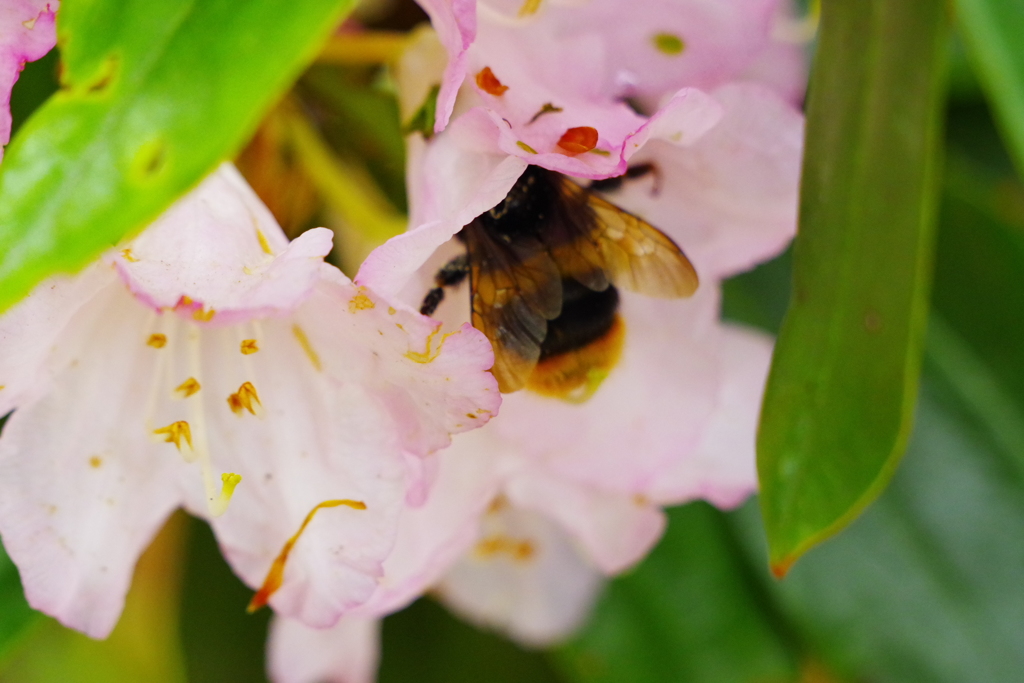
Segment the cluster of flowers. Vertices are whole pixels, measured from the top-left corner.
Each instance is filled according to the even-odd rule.
[[[329,230],[316,228],[290,242],[235,168],[226,163],[140,235],[73,277],[53,277],[0,319],[0,415],[13,411],[0,438],[0,534],[33,606],[94,637],[107,636],[119,617],[136,560],[170,513],[179,506],[210,521],[229,564],[276,612],[269,650],[271,675],[279,682],[374,680],[379,619],[431,589],[455,611],[533,645],[564,637],[583,620],[605,577],[631,567],[656,543],[665,525],[661,507],[699,498],[735,506],[755,489],[754,430],[772,345],[764,335],[719,322],[720,281],[779,252],[793,235],[803,122],[797,106],[804,76],[800,48],[772,39],[786,12],[776,0],[642,0],[625,7],[617,0],[420,0],[434,27],[417,33],[396,74],[404,114],[427,124],[409,137],[410,230],[373,251],[353,281],[322,260],[332,246]],[[502,397],[489,371],[494,359],[490,341],[470,325],[467,297],[450,296],[431,318],[416,312],[439,267],[460,248],[454,234],[503,200],[529,165],[593,181],[628,174],[607,197],[658,227],[685,249],[702,282],[692,299],[661,300],[623,292],[619,311],[626,331],[621,354],[594,394],[574,403],[527,390]],[[8,93],[22,65],[53,47],[55,2],[20,0],[0,12],[0,92]],[[9,138],[10,119],[3,107],[0,137]],[[639,164],[653,172],[629,177]]]

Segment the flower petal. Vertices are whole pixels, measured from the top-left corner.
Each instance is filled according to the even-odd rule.
[[[27,598],[33,606],[94,637],[106,637],[120,614],[137,558],[178,502],[178,482],[185,465],[178,456],[163,452],[146,437],[145,412],[156,360],[142,340],[147,314],[115,280],[72,318],[52,352],[51,365],[58,371],[49,390],[41,399],[22,403],[6,424],[0,443],[0,528],[6,549],[20,571]]]
[[[502,630],[519,642],[533,646],[544,646],[567,636],[579,626],[590,610],[602,584],[601,576],[580,554],[561,529],[542,515],[506,506],[502,509],[493,509],[485,521],[485,530],[475,550],[464,557],[444,578],[435,591],[450,609],[473,623]]]
[[[224,323],[261,315],[290,311],[307,296],[318,278],[322,258],[331,248],[331,232],[325,229],[308,230],[289,244],[274,218],[233,166],[224,163],[197,188],[182,198],[144,232],[112,258],[126,283],[139,299],[157,309],[183,308],[186,314],[215,312],[215,322]]]
[[[12,123],[10,108],[11,91],[26,62],[38,60],[50,51],[56,44],[55,15],[60,3],[56,0],[5,0],[0,7],[0,161],[3,156],[3,148],[10,139]]]
[[[795,232],[804,118],[795,108],[763,86],[752,84],[729,84],[712,93],[726,111],[721,122],[690,147],[683,148],[659,142],[652,143],[635,158],[639,162],[652,162],[657,170],[650,180],[631,180],[610,197],[616,204],[646,219],[675,239],[694,263],[702,279],[727,277],[777,254],[788,244]]]
[[[679,458],[673,468],[664,472],[653,484],[647,494],[661,505],[677,505],[697,498],[707,500],[720,507],[729,508],[737,506],[756,490],[755,439],[761,403],[771,358],[772,340],[767,335],[751,329],[727,325],[722,336],[723,374],[719,403],[713,419],[700,444],[686,458]]]
[[[515,477],[504,487],[509,499],[517,508],[537,511],[556,521],[579,542],[589,558],[608,576],[620,573],[642,559],[662,535],[665,525],[664,513],[643,496],[630,496],[603,491],[586,486],[576,485],[564,478],[551,476],[536,469]]]
[[[268,645],[268,667],[270,676],[274,683],[371,683],[375,682],[380,650],[380,621],[373,618],[345,617],[329,629],[313,629],[296,620],[276,616],[272,621]]]
[[[436,113],[435,132],[444,130],[449,121],[459,89],[466,75],[467,65],[467,56],[466,52],[475,39],[477,29],[476,0],[416,0],[430,17],[432,24],[448,53],[449,57],[438,96]]]

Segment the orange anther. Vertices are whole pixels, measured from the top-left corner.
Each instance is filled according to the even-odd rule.
[[[598,140],[598,132],[594,127],[583,126],[568,129],[562,136],[556,145],[567,155],[575,155],[591,151],[597,146]]]
[[[509,88],[501,83],[499,79],[495,76],[490,67],[484,67],[476,76],[476,82],[478,87],[486,93],[496,96],[502,96]]]

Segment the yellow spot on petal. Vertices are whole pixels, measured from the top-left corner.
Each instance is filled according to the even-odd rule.
[[[1,390],[5,389],[5,385],[0,385],[0,390]]]
[[[348,499],[338,499],[325,501],[315,506],[307,515],[296,533],[285,543],[280,552],[272,564],[261,587],[253,597],[248,606],[247,611],[251,613],[266,605],[271,596],[279,589],[283,582],[285,566],[289,555],[295,544],[315,515],[320,509],[346,506],[356,510],[365,510],[366,506],[364,502]]]
[[[164,442],[169,443],[173,443],[180,452],[181,448],[181,442],[183,438],[190,450],[192,448],[191,431],[188,422],[184,421],[177,421],[165,427],[153,431],[154,435],[161,435],[165,436]]]
[[[166,345],[167,341],[166,335],[158,333],[153,333],[155,334],[151,334],[146,343],[150,346],[156,348],[162,348]]]
[[[478,416],[472,413],[467,413],[466,416],[467,418],[474,419],[478,419]]]
[[[354,313],[358,311],[373,309],[375,306],[375,302],[365,294],[365,290],[360,288],[361,291],[354,297],[350,300],[348,309],[350,313]]]
[[[436,348],[432,348],[434,339],[440,331],[440,327],[433,330],[428,336],[426,342],[426,348],[424,352],[412,351],[408,351],[405,355],[405,357],[417,363],[426,364],[431,362],[438,357],[446,340],[457,332],[450,332],[443,335]]]
[[[496,514],[510,507],[510,503],[505,495],[499,494],[493,500],[490,504],[487,510],[487,514]]]
[[[675,34],[665,32],[657,34],[651,38],[656,49],[664,54],[671,56],[677,56],[684,52],[686,45],[684,40],[679,36]]]
[[[259,351],[257,340],[253,339],[247,339],[242,341],[240,346],[240,350],[243,355],[249,355],[255,353]]]
[[[182,295],[175,307],[188,307],[194,305],[195,301],[190,297],[186,295]]]
[[[103,462],[101,457],[97,456],[93,456],[89,458],[89,464],[91,468],[97,469],[101,467]]]
[[[181,398],[187,398],[198,392],[201,388],[200,384],[194,377],[190,377],[175,389],[175,392],[179,394]]]
[[[527,152],[531,154],[537,154],[536,150],[526,143],[522,141],[517,141],[517,146]]]
[[[211,309],[207,310],[200,309],[195,311],[194,311],[192,316],[194,320],[201,322],[208,322],[212,320],[216,313],[215,310]]]
[[[22,25],[28,30],[33,30],[39,16],[36,16],[22,22]]]
[[[634,504],[639,507],[645,507],[651,504],[650,500],[647,496],[638,493],[633,495],[632,499]]]
[[[319,356],[313,348],[307,336],[302,328],[297,324],[292,327],[294,335],[313,366],[318,371],[322,371],[322,366]]]
[[[525,0],[518,13],[519,18],[534,15],[540,8],[543,0]]]
[[[133,255],[131,248],[125,248],[120,252],[123,258],[127,261],[131,263],[138,262],[139,259]]]
[[[388,310],[388,314],[391,315],[395,315],[396,311],[397,310],[393,307],[389,306]]]
[[[258,241],[261,248],[264,253],[269,255],[273,255],[273,252],[269,243],[264,233],[258,228],[256,228],[256,232]]]
[[[260,400],[253,384],[247,381],[240,386],[237,392],[230,395],[227,399],[228,404],[232,411],[237,415],[242,415],[246,410],[251,414],[256,415],[256,408],[261,406]]]
[[[536,555],[536,548],[530,540],[514,538],[502,535],[495,535],[481,540],[476,544],[475,553],[483,559],[490,559],[498,555],[506,555],[515,562],[528,562]]]

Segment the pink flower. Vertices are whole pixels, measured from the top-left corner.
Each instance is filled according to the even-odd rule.
[[[272,217],[231,165],[224,165],[137,238],[74,277],[49,279],[0,321],[0,414],[15,409],[0,438],[0,531],[32,605],[93,636],[104,637],[117,621],[136,559],[171,511],[179,506],[210,520],[233,569],[279,612],[322,628],[371,596],[393,544],[407,497],[419,495],[429,453],[447,446],[451,434],[485,424],[501,402],[489,369],[493,357],[486,339],[466,325],[441,335],[439,325],[371,289],[356,286],[322,259],[332,245],[326,229],[310,230],[289,244]]]
[[[38,60],[56,45],[55,15],[60,3],[55,0],[5,0],[0,6],[0,161],[3,155],[3,148],[10,139],[12,121],[10,111],[10,98],[12,89],[26,62]]]
[[[609,200],[660,228],[685,250],[700,276],[701,286],[690,300],[661,300],[621,291],[619,314],[626,331],[621,356],[595,392],[573,402],[526,391],[505,395],[501,416],[482,430],[462,436],[439,458],[440,468],[426,505],[403,514],[398,541],[376,595],[328,632],[315,632],[292,620],[277,619],[270,645],[271,672],[278,683],[307,683],[318,680],[370,683],[374,630],[368,619],[400,608],[428,588],[466,619],[504,631],[524,644],[543,645],[567,636],[585,618],[604,579],[639,561],[663,532],[662,507],[702,498],[722,507],[736,506],[755,489],[754,434],[772,347],[768,336],[719,321],[720,281],[779,253],[794,235],[803,119],[792,105],[797,88],[778,93],[772,85],[796,83],[803,63],[769,37],[777,2],[757,0],[718,2],[651,0],[624,8],[611,0],[584,3],[476,2],[476,21],[467,6],[432,1],[429,7],[449,56],[443,77],[426,67],[437,53],[426,34],[415,41],[410,59],[397,74],[405,113],[414,111],[433,83],[440,83],[436,135],[427,142],[414,135],[409,142],[410,231],[391,240],[367,259],[355,280],[415,305],[431,287],[438,268],[463,249],[451,236],[504,199],[529,163],[585,179],[613,176],[634,165],[650,164],[652,172],[604,193]],[[597,153],[556,149],[564,131],[589,125],[597,131]],[[466,285],[448,294],[435,316],[458,325],[470,316]],[[621,103],[625,96],[655,114],[647,118]],[[285,666],[299,660],[317,663],[314,671]]]

